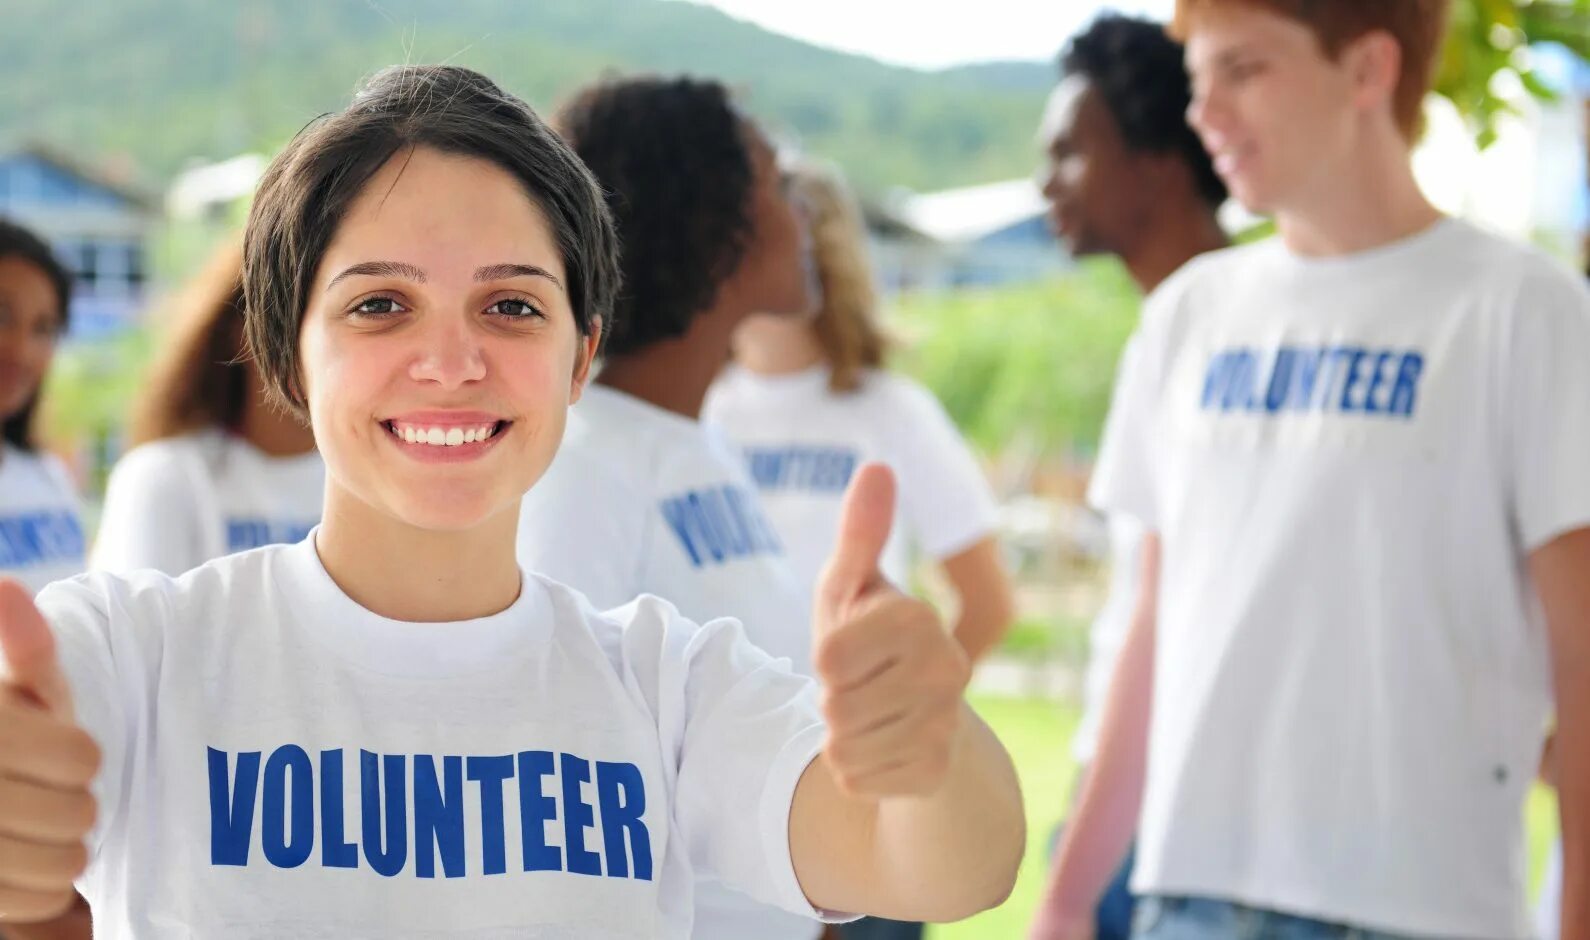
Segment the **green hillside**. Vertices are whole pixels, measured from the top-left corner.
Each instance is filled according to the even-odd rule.
[[[93,163],[116,166],[147,186],[157,186],[189,160],[222,158],[246,149],[276,147],[312,116],[343,104],[361,76],[390,63],[451,61],[481,69],[544,110],[580,84],[608,70],[687,72],[724,78],[743,91],[748,108],[810,149],[843,163],[866,189],[903,185],[921,190],[1011,177],[1029,172],[1034,162],[1031,135],[1051,73],[1044,65],[1017,63],[923,72],[810,46],[682,0],[140,0],[74,6],[67,16],[59,0],[8,0],[0,47],[7,79],[0,83],[0,141],[42,140]]]

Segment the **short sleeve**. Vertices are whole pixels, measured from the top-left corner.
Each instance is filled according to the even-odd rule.
[[[812,680],[793,674],[784,661],[775,660],[749,642],[737,621],[720,619],[701,627],[688,645],[685,699],[686,714],[675,800],[675,820],[693,867],[755,900],[805,917],[832,919],[807,901],[796,877],[789,841],[790,815],[797,783],[821,748],[825,733]]]
[[[181,452],[158,443],[132,449],[115,465],[109,477],[99,529],[89,561],[90,569],[122,574],[148,568],[176,576],[209,560],[204,549],[203,526],[193,472],[183,464]]]
[[[899,416],[888,431],[895,438],[898,464],[895,468],[901,479],[901,508],[920,551],[935,559],[944,559],[962,551],[989,535],[996,527],[996,505],[990,485],[978,461],[941,403],[926,389],[904,379],[892,377],[898,384]]]
[[[1158,383],[1148,349],[1150,342],[1140,329],[1129,341],[1122,354],[1099,452],[1088,491],[1089,503],[1107,513],[1122,513],[1138,520],[1150,528],[1157,528],[1154,439]]]
[[[102,764],[92,789],[99,810],[89,842],[92,853],[96,853],[120,806],[125,783],[131,711],[124,706],[125,684],[134,680],[135,670],[118,670],[118,661],[131,655],[131,630],[123,630],[123,642],[117,643],[117,633],[111,620],[112,603],[108,597],[105,578],[89,575],[53,583],[40,592],[35,601],[55,636],[58,656],[70,686],[77,724],[89,733],[101,750]]]
[[[567,443],[542,478],[529,491],[522,502],[517,541],[518,561],[522,566],[570,586],[584,594],[599,610],[623,605],[641,593],[641,565],[651,513],[641,499]]]
[[[1513,315],[1510,354],[1503,367],[1509,400],[1504,411],[1511,472],[1511,508],[1524,551],[1532,551],[1568,532],[1590,526],[1590,290],[1571,276],[1539,262],[1541,270],[1524,279]]]

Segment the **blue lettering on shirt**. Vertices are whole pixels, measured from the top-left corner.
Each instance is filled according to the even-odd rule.
[[[845,490],[860,461],[860,455],[852,447],[791,445],[746,447],[745,453],[752,478],[760,491],[791,490],[839,493]]]
[[[315,523],[298,520],[286,520],[251,517],[230,517],[226,519],[227,550],[234,553],[274,544],[292,544],[302,541],[314,527]]]
[[[695,568],[722,564],[758,555],[781,555],[784,548],[760,509],[755,495],[739,486],[723,485],[702,490],[693,490],[661,500],[660,509],[665,521]]]
[[[85,541],[79,522],[73,513],[61,510],[44,510],[0,516],[0,569],[19,569],[31,566],[80,560],[85,553]]]
[[[1414,350],[1372,349],[1357,346],[1307,347],[1283,346],[1269,352],[1241,346],[1216,352],[1206,366],[1200,401],[1201,410],[1220,413],[1240,412],[1274,414],[1309,412],[1374,415],[1411,419],[1416,413],[1420,383],[1425,371],[1424,354]]]
[[[590,876],[648,881],[654,876],[644,777],[633,763],[592,761],[574,754],[536,751],[484,756],[376,754],[360,750],[358,808],[344,807],[344,755],[341,749],[321,750],[315,759],[302,747],[286,743],[265,758],[261,751],[230,752],[207,747],[212,865],[294,868],[311,861],[318,840],[322,868],[369,868],[379,876],[394,877],[408,870],[417,878],[461,878],[473,874],[506,874],[505,789],[514,786],[519,803],[524,872],[561,871]],[[345,823],[349,813],[363,821],[358,842],[349,841]],[[548,843],[547,822],[562,819],[562,845]],[[261,847],[258,857],[250,850],[257,830]],[[466,784],[479,798],[466,802]],[[584,793],[594,783],[595,803]],[[472,848],[480,845],[478,866]]]

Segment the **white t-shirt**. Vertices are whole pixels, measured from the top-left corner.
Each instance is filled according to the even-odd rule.
[[[56,634],[80,720],[101,745],[105,760],[94,787],[101,811],[90,843],[92,862],[77,886],[92,906],[97,937],[687,938],[695,869],[714,872],[761,900],[815,916],[796,881],[787,838],[792,792],[823,739],[813,684],[755,649],[731,620],[698,627],[652,596],[603,615],[570,588],[527,572],[518,601],[498,614],[472,621],[432,624],[389,621],[359,606],[338,588],[319,561],[313,538],[224,557],[175,578],[147,570],[124,577],[97,572],[49,587],[38,599]]]
[[[518,544],[520,564],[578,588],[599,608],[615,606],[645,592],[668,597],[686,617],[732,616],[744,623],[747,636],[767,653],[789,660],[797,672],[810,674],[810,602],[797,586],[783,555],[782,544],[760,510],[755,493],[732,446],[703,425],[607,387],[592,384],[570,412],[565,436],[554,462],[523,502]],[[698,886],[695,937],[699,940],[740,940],[746,937],[809,940],[821,932],[817,922],[766,906],[708,876]]]
[[[792,566],[805,589],[812,590],[833,546],[845,490],[854,470],[867,461],[882,461],[894,469],[898,483],[898,517],[880,564],[885,575],[896,584],[907,584],[912,551],[940,560],[954,555],[993,533],[996,525],[995,503],[984,473],[942,406],[927,389],[907,378],[878,370],[867,370],[854,393],[834,393],[829,387],[831,368],[823,364],[798,373],[766,377],[737,366],[729,366],[712,388],[703,411],[703,421],[720,426],[742,450],[773,527],[785,541]]]
[[[1130,372],[1113,407],[1092,496],[1102,509],[1134,515],[1163,538],[1152,727],[1134,887],[1145,893],[1206,895],[1388,931],[1454,937],[1519,937],[1527,934],[1522,804],[1535,772],[1551,702],[1546,631],[1523,564],[1529,551],[1590,522],[1590,296],[1578,279],[1537,253],[1452,219],[1396,244],[1338,259],[1299,259],[1275,240],[1197,258],[1154,294],[1123,367]]]
[[[0,444],[0,575],[17,579],[33,593],[53,581],[71,577],[84,571],[85,544],[76,495],[66,470],[55,458],[36,452],[25,452],[9,444]]]
[[[1084,677],[1084,711],[1072,741],[1072,753],[1079,766],[1090,765],[1096,753],[1109,691],[1120,653],[1129,632],[1139,593],[1141,556],[1144,529],[1139,521],[1121,513],[1113,513],[1107,519],[1109,560],[1109,579],[1106,599],[1090,625],[1088,661]]]
[[[91,558],[92,568],[124,573],[145,567],[176,575],[216,557],[265,545],[298,542],[319,522],[324,490],[324,465],[317,451],[286,457],[268,456],[239,435],[216,428],[148,443],[132,449],[115,465],[109,478],[103,514]]]

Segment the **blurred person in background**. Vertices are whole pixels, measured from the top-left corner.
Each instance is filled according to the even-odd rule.
[[[176,576],[216,557],[269,544],[299,542],[320,520],[325,471],[308,425],[271,402],[267,387],[243,348],[242,247],[238,241],[220,249],[182,297],[153,369],[133,406],[129,432],[131,450],[116,464],[109,478],[102,520],[90,559],[92,568],[122,573],[148,567]]]
[[[16,224],[0,219],[0,569],[0,574],[18,579],[34,593],[50,582],[75,575],[83,571],[85,546],[77,493],[64,467],[54,458],[42,452],[35,437],[34,420],[42,386],[61,337],[68,326],[71,277],[43,240]]]
[[[894,590],[877,570],[892,511],[893,475],[881,465],[859,471],[814,625],[825,689],[754,648],[733,619],[691,623],[657,596],[600,614],[576,591],[517,564],[518,504],[558,451],[568,407],[583,391],[618,289],[618,241],[600,189],[572,152],[525,105],[480,74],[453,66],[402,66],[374,75],[347,109],[310,123],[268,167],[249,217],[244,270],[249,346],[277,401],[311,419],[328,466],[325,521],[308,540],[218,558],[185,575],[94,573],[48,586],[35,605],[19,582],[0,577],[0,923],[49,918],[83,885],[105,936],[689,936],[692,872],[710,870],[761,899],[815,919],[824,908],[960,918],[998,902],[1011,890],[1026,828],[1010,758],[960,697],[965,658],[931,608]],[[914,723],[889,714],[903,687]]]
[[[1047,160],[1041,176],[1051,227],[1073,257],[1112,256],[1120,259],[1144,295],[1149,295],[1170,275],[1194,257],[1229,244],[1216,216],[1228,193],[1185,115],[1192,96],[1181,47],[1157,22],[1106,13],[1072,39],[1060,58],[1061,79],[1051,96],[1038,135]],[[1143,525],[1126,513],[1108,514],[1110,573],[1107,597],[1090,628],[1089,658],[1084,685],[1084,713],[1071,746],[1080,771],[1075,796],[1094,757],[1108,686],[1137,601]],[[1129,936],[1134,901],[1127,887],[1133,857],[1130,851],[1097,905],[1095,928],[1097,940],[1122,940]]]
[[[1155,290],[1126,356],[1090,495],[1096,505],[1146,524],[1139,598],[1110,691],[1098,747],[1031,936],[1047,939],[1091,937],[1095,905],[1137,833],[1135,936],[1148,940],[1253,936],[1284,938],[1516,937],[1529,935],[1522,816],[1555,693],[1564,856],[1563,940],[1590,934],[1590,434],[1590,290],[1543,254],[1442,215],[1421,192],[1410,163],[1451,7],[1448,0],[1177,0],[1176,31],[1185,38],[1194,99],[1188,115],[1231,193],[1250,211],[1275,216],[1279,237],[1195,258]]]
[[[734,334],[734,361],[710,389],[702,420],[720,426],[745,452],[748,468],[803,589],[810,593],[835,534],[844,491],[855,468],[872,460],[889,464],[899,480],[899,515],[885,558],[885,572],[896,584],[909,584],[911,556],[921,553],[937,563],[953,588],[957,604],[956,637],[974,662],[996,645],[1013,618],[1013,597],[996,538],[996,505],[983,471],[940,403],[920,383],[883,369],[887,342],[878,320],[878,307],[860,211],[836,170],[807,163],[793,170],[794,188],[810,219],[820,300],[815,317],[762,312],[748,317]]]
[[[741,620],[752,643],[806,675],[814,674],[810,612],[815,607],[789,567],[782,540],[766,517],[739,454],[723,436],[698,420],[709,386],[728,360],[734,331],[754,311],[808,316],[817,301],[804,222],[768,135],[736,106],[721,83],[685,78],[634,78],[603,81],[579,92],[557,112],[555,124],[603,187],[620,236],[622,283],[601,369],[569,416],[562,449],[523,505],[518,541],[521,563],[581,590],[599,609],[624,604],[643,592],[669,597],[686,617],[732,616]],[[696,882],[694,936],[698,940],[812,940],[822,931],[819,921],[758,902],[716,878]],[[888,866],[892,894],[942,859],[893,859]],[[713,810],[730,816],[754,808],[726,805]]]
[[[769,519],[782,542],[802,590],[810,596],[838,529],[842,498],[854,469],[871,460],[889,464],[899,480],[897,521],[884,557],[884,573],[896,584],[909,585],[911,556],[923,553],[939,564],[956,594],[955,636],[974,663],[996,645],[1012,619],[1014,602],[995,535],[996,505],[983,471],[933,393],[909,379],[883,370],[887,342],[879,323],[876,296],[860,211],[836,170],[807,162],[791,170],[792,186],[809,219],[819,299],[815,316],[760,312],[747,317],[733,335],[734,361],[710,389],[701,417],[721,429],[741,448]],[[871,918],[837,927],[837,934],[849,940],[892,940],[922,936],[922,925]]]

